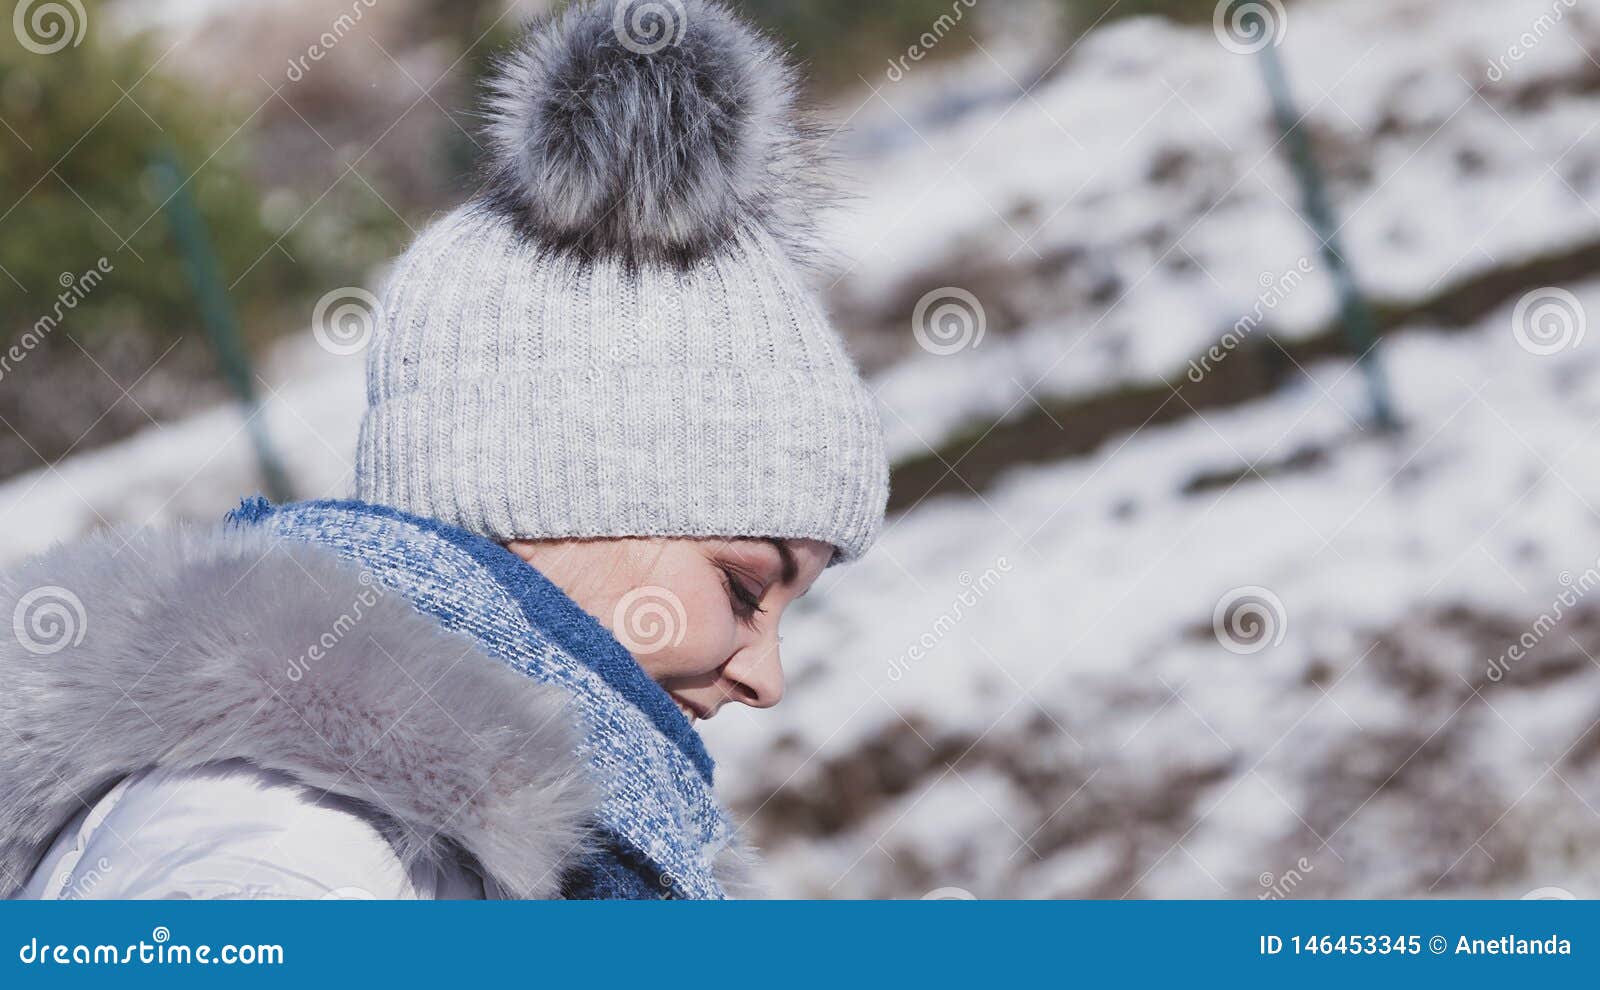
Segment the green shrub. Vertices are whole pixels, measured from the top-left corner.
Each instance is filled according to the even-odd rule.
[[[824,87],[847,86],[858,82],[858,74],[872,78],[886,58],[900,54],[941,19],[951,17],[953,8],[960,7],[963,22],[992,0],[978,0],[970,7],[961,0],[805,0],[743,0],[737,5],[772,34],[793,46],[795,54],[807,63],[815,80]],[[949,52],[969,46],[970,29],[963,26],[951,33]]]
[[[79,45],[41,54],[10,44],[0,46],[0,187],[7,191],[0,214],[0,312],[6,316],[0,339],[12,338],[50,312],[67,276],[87,272],[104,257],[114,270],[82,300],[43,346],[61,346],[63,334],[86,342],[106,333],[143,332],[168,337],[199,332],[194,295],[173,240],[151,163],[164,148],[175,156],[207,225],[218,266],[248,327],[278,330],[283,306],[318,285],[342,284],[349,266],[309,243],[303,226],[282,239],[263,217],[263,196],[248,175],[252,133],[245,120],[252,108],[220,105],[215,93],[201,92],[159,71],[147,46],[135,41],[111,42],[94,25],[100,8],[90,6],[88,34]]]

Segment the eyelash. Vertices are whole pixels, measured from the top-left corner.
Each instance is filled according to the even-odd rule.
[[[738,579],[730,568],[724,566],[720,568],[723,572],[731,605],[736,616],[747,626],[754,626],[756,614],[764,614],[766,610],[760,606],[760,596],[750,592],[743,582]]]

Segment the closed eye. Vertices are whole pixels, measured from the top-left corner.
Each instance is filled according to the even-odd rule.
[[[721,566],[731,606],[736,616],[747,625],[754,626],[756,614],[764,614],[765,610],[760,604],[763,591],[754,591],[747,584],[746,579],[737,574],[732,568]]]

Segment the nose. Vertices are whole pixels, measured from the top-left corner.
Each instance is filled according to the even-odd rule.
[[[782,699],[785,683],[776,637],[766,642],[740,650],[725,666],[723,674],[727,681],[726,692],[731,699],[754,708],[764,709],[773,707]]]

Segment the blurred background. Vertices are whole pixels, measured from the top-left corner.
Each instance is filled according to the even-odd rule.
[[[827,574],[785,628],[786,701],[771,712],[729,711],[704,727],[726,798],[770,861],[776,894],[806,897],[1502,897],[1600,895],[1600,458],[1600,341],[1584,339],[1600,285],[1600,11],[1584,0],[747,0],[738,4],[804,58],[855,198],[830,224],[836,259],[821,287],[879,401],[895,464],[890,524],[866,562]],[[435,214],[467,196],[482,143],[475,88],[492,58],[545,3],[467,0],[18,0],[0,51],[0,565],[99,527],[214,519],[253,491],[303,498],[349,494],[367,336],[385,263]]]

